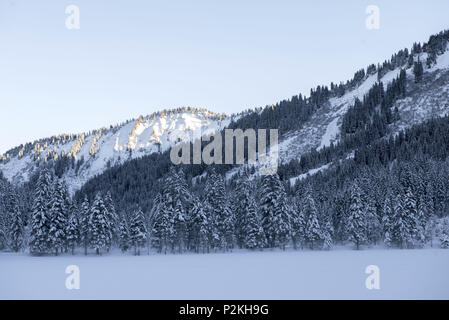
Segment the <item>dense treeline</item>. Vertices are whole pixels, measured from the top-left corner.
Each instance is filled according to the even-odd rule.
[[[14,193],[10,192],[2,199],[1,245],[14,251],[26,250],[35,255],[74,252],[81,247],[86,255],[91,248],[95,254],[109,252],[112,247],[118,247],[124,252],[132,249],[137,256],[141,253],[142,248],[153,249],[161,253],[180,253],[189,251],[200,253],[229,251],[235,248],[258,249],[291,247],[297,249],[329,249],[334,245],[352,244],[355,249],[381,244],[388,247],[415,248],[438,245],[446,249],[449,245],[449,218],[447,213],[449,208],[449,161],[398,161],[389,166],[367,166],[348,160],[335,168],[297,182],[292,189],[281,181],[278,174],[259,178],[244,172],[227,184],[223,176],[213,171],[209,172],[204,185],[199,188],[190,187],[183,172],[172,167],[160,182],[161,188],[151,208],[145,208],[124,212],[117,212],[110,195],[97,193],[92,202],[85,197],[81,202],[71,201],[64,184],[46,169],[40,171],[28,224],[24,223]]]
[[[336,145],[332,144],[328,147],[325,147],[318,151],[314,150],[302,155],[299,160],[294,160],[281,166],[278,173],[284,178],[296,176],[309,170],[342,158],[349,153],[359,148],[363,148],[375,141],[386,136],[389,132],[387,126],[399,119],[399,114],[397,109],[392,110],[395,101],[406,96],[406,74],[404,70],[401,70],[400,74],[388,85],[386,91],[381,81],[375,84],[364,97],[362,102],[357,98],[354,103],[343,116],[341,128],[341,139]]]
[[[183,165],[175,170],[167,152],[154,154],[113,167],[88,182],[71,198],[61,178],[67,169],[79,167],[83,160],[65,157],[39,163],[41,170],[23,186],[13,187],[0,175],[0,248],[14,251],[27,250],[33,254],[60,254],[82,248],[86,255],[92,249],[97,255],[118,246],[123,251],[133,250],[138,255],[144,247],[161,252],[195,252],[228,251],[237,248],[258,249],[291,247],[295,248],[328,249],[334,245],[352,243],[355,248],[381,244],[401,248],[422,247],[436,243],[444,248],[449,246],[448,194],[449,178],[449,117],[433,119],[400,132],[395,136],[390,135],[389,125],[398,120],[399,115],[393,104],[407,95],[406,69],[413,68],[416,83],[422,82],[423,68],[432,66],[447,47],[449,31],[430,37],[429,43],[413,45],[412,51],[402,50],[380,65],[357,71],[353,78],[345,84],[316,87],[307,98],[300,95],[242,117],[231,123],[230,128],[278,128],[281,134],[297,129],[332,97],[341,96],[377,72],[378,81],[389,71],[402,68],[398,76],[385,89],[382,82],[375,83],[362,100],[356,100],[343,117],[340,143],[301,155],[301,159],[280,165],[278,175],[258,177],[254,168],[247,168],[231,177],[225,176],[234,165]],[[325,164],[331,167],[327,170],[298,181],[293,186],[286,182],[291,178]],[[427,53],[425,63],[415,56],[422,53]],[[62,140],[74,138],[61,136]]]

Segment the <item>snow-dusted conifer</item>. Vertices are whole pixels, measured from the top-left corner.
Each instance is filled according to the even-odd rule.
[[[17,199],[11,194],[10,196],[10,200],[9,213],[10,217],[9,222],[10,220],[9,236],[10,246],[13,251],[16,252],[20,251],[22,249],[24,238],[24,227],[22,219],[22,216],[17,203]]]
[[[66,245],[66,233],[65,233],[67,225],[67,209],[65,205],[64,189],[62,183],[60,180],[56,181],[54,186],[53,191],[51,202],[50,219],[49,238],[51,246],[55,253],[55,255],[58,255],[58,252],[63,252]]]
[[[119,240],[119,220],[116,212],[115,207],[110,191],[108,191],[105,196],[104,200],[107,211],[107,216],[106,214],[108,224],[109,226],[109,235],[107,245],[108,252],[112,244],[117,244]]]
[[[192,200],[192,206],[190,212],[190,226],[189,230],[191,235],[192,243],[194,251],[198,253],[201,252],[205,253],[209,252],[209,248],[210,228],[209,221],[203,204],[196,196]]]
[[[363,205],[361,195],[361,191],[357,183],[354,183],[351,189],[351,195],[349,211],[347,220],[347,231],[350,239],[355,245],[357,250],[359,249],[361,244],[363,244],[366,240],[366,226],[365,215],[363,209]]]
[[[89,202],[87,196],[85,196],[80,208],[79,217],[80,240],[81,243],[84,248],[84,254],[87,255],[90,239],[90,214],[91,214]]]
[[[77,214],[73,211],[69,218],[66,229],[67,243],[68,246],[71,250],[72,255],[74,254],[76,245],[79,243],[80,237],[80,226]]]
[[[245,211],[245,215],[243,219],[244,223],[243,229],[244,239],[244,247],[248,249],[263,249],[266,245],[266,239],[265,235],[260,219],[257,209],[257,205],[254,198],[250,197],[249,200],[247,209]]]
[[[134,250],[135,255],[140,255],[140,249],[145,245],[146,241],[147,233],[144,216],[142,211],[139,207],[139,209],[135,211],[133,215],[131,220],[129,229],[130,239],[135,251]]]
[[[393,202],[392,197],[389,193],[385,198],[382,210],[382,221],[383,239],[385,246],[390,247],[391,247],[392,243],[392,236],[393,226],[392,222],[393,216]]]
[[[262,220],[262,225],[267,239],[268,247],[279,247],[284,249],[287,242],[290,238],[291,229],[290,218],[290,209],[287,204],[285,189],[277,174],[273,175],[264,176],[262,180],[262,185],[260,205]]]
[[[318,216],[318,210],[315,203],[310,186],[308,186],[305,193],[302,206],[302,215],[304,218],[304,236],[305,242],[307,242],[312,250],[315,248],[315,244],[320,241],[323,237],[322,231],[319,223]]]
[[[130,237],[128,226],[126,222],[127,221],[123,219],[120,224],[119,231],[120,235],[119,240],[119,245],[122,252],[126,252],[130,247],[131,242]]]
[[[109,234],[108,225],[106,215],[107,215],[107,211],[100,193],[97,193],[91,209],[89,225],[90,225],[90,246],[95,250],[97,255],[101,255],[101,250],[106,247],[107,241]]]
[[[30,246],[30,253],[38,255],[47,253],[50,249],[51,245],[50,245],[48,237],[50,225],[50,220],[48,214],[49,210],[51,182],[51,176],[47,169],[43,169],[40,173],[36,187],[32,208],[31,223]]]

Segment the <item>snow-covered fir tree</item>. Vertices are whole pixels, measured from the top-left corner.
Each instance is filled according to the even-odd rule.
[[[187,245],[188,236],[187,231],[187,217],[183,207],[179,198],[175,204],[173,215],[173,228],[174,232],[171,241],[179,253],[182,253],[185,249]]]
[[[57,256],[59,251],[62,253],[66,246],[66,233],[65,233],[67,225],[67,209],[66,207],[64,190],[62,182],[58,180],[55,183],[53,189],[51,203],[50,216],[49,239],[52,249]]]
[[[242,220],[244,223],[243,227],[244,241],[244,247],[248,249],[261,249],[266,247],[267,243],[264,231],[261,223],[261,219],[259,215],[256,200],[250,196],[247,208],[245,212],[244,218]]]
[[[170,240],[173,233],[173,226],[171,218],[172,218],[173,209],[170,194],[163,193],[159,193],[156,197],[154,203],[152,215],[153,224],[152,225],[152,245],[157,248],[159,253],[164,252],[166,255],[167,250],[170,246]]]
[[[192,206],[190,212],[189,229],[190,237],[192,240],[192,247],[195,252],[198,253],[202,252],[203,253],[209,252],[210,226],[209,222],[204,205],[196,196],[192,200]]]
[[[87,196],[85,196],[80,208],[79,213],[79,225],[80,237],[80,241],[84,249],[84,254],[87,256],[90,239],[90,233],[91,229],[90,222],[90,218],[91,212],[89,202]]]
[[[351,195],[349,211],[346,224],[347,228],[347,232],[349,236],[350,241],[353,242],[357,250],[359,249],[361,244],[363,244],[366,240],[366,222],[363,204],[362,199],[361,191],[357,183],[353,183],[351,190]]]
[[[394,206],[393,227],[393,231],[392,236],[393,242],[401,248],[406,248],[412,241],[412,237],[411,233],[412,227],[410,222],[410,218],[407,214],[407,212],[404,207],[404,199],[402,194],[400,194],[395,197]]]
[[[121,223],[120,221],[119,234],[119,246],[122,252],[125,252],[130,248],[131,244],[130,235],[128,225],[125,219],[122,219]]]
[[[290,237],[291,230],[290,217],[290,209],[287,203],[287,199],[284,187],[279,177],[277,174],[265,176],[262,179],[260,207],[262,218],[262,224],[267,240],[268,247],[279,247],[284,249]]]
[[[234,232],[234,218],[228,204],[224,178],[220,175],[213,172],[212,173],[207,181],[205,189],[206,193],[205,197],[207,204],[207,208],[211,211],[207,213],[210,218],[212,233],[212,246],[216,249],[227,250],[233,248],[233,240],[232,236]]]
[[[134,255],[140,255],[140,249],[145,245],[146,241],[147,233],[144,215],[140,208],[135,211],[130,222],[129,235],[130,240],[134,248]]]
[[[390,247],[392,246],[392,240],[393,226],[392,222],[393,216],[393,199],[390,193],[385,198],[382,210],[382,225],[383,239],[385,246]]]
[[[252,197],[254,197],[254,192],[251,184],[249,180],[248,174],[244,173],[243,176],[238,179],[236,187],[234,193],[234,202],[232,206],[233,211],[235,216],[235,233],[236,243],[239,248],[243,248],[246,236],[244,231],[245,225],[245,216],[247,215],[250,202]]]
[[[447,217],[446,217],[441,219],[437,222],[436,233],[440,243],[440,247],[444,249],[448,249],[449,247],[449,218]]]
[[[107,210],[103,200],[100,193],[97,193],[90,212],[89,228],[90,240],[90,245],[95,251],[97,255],[101,255],[101,250],[105,248],[108,240],[109,234],[107,219]]]
[[[73,255],[75,251],[75,247],[79,244],[80,238],[80,226],[78,218],[78,216],[76,212],[72,212],[69,218],[66,229],[67,244],[71,251],[72,255]]]
[[[32,208],[31,223],[30,246],[30,253],[37,255],[48,253],[51,248],[51,243],[49,238],[50,222],[50,218],[49,214],[51,207],[50,208],[51,192],[52,178],[48,170],[44,169],[40,173],[36,186]]]
[[[105,196],[104,200],[107,211],[107,222],[109,226],[109,233],[107,244],[106,244],[108,253],[113,244],[117,245],[119,240],[119,219],[115,209],[114,200],[113,202],[112,197],[110,191],[108,191]]]
[[[9,245],[12,251],[17,252],[21,250],[23,246],[24,242],[24,225],[21,212],[20,212],[16,197],[12,193],[9,196],[9,202],[8,215],[10,216],[9,220],[10,226],[8,231]]]
[[[318,210],[314,199],[312,193],[311,187],[308,186],[305,193],[302,206],[303,213],[300,215],[304,217],[304,240],[310,247],[313,251],[318,242],[319,244],[323,238],[323,234],[319,223],[318,214]]]
[[[371,195],[364,196],[365,200],[364,210],[366,222],[366,233],[367,241],[372,244],[376,245],[380,241],[382,234],[381,224],[378,217],[377,212],[376,206],[373,199]]]

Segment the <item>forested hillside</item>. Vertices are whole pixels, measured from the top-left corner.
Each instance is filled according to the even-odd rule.
[[[412,248],[431,246],[449,247],[449,124],[447,99],[449,92],[449,72],[446,64],[449,35],[448,30],[432,37],[423,45],[415,44],[411,50],[402,50],[380,65],[372,65],[357,72],[352,80],[337,85],[321,86],[312,90],[309,97],[300,96],[230,118],[226,126],[214,124],[215,129],[278,128],[280,133],[280,164],[276,175],[259,176],[258,165],[172,165],[168,148],[109,164],[72,195],[67,180],[67,171],[76,176],[77,166],[84,166],[65,155],[41,162],[25,184],[13,185],[0,176],[0,247],[15,251],[26,249],[35,255],[82,251],[102,254],[115,247],[141,254],[143,249],[166,253],[229,251],[236,248],[257,249],[272,248],[329,249],[336,245],[350,245],[356,249],[378,246]],[[324,135],[317,135],[312,129],[318,129],[326,131]],[[301,141],[314,141],[310,145]]]

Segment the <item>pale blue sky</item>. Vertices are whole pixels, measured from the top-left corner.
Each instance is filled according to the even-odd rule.
[[[235,113],[247,108],[271,104],[299,93],[308,93],[311,87],[349,79],[357,69],[385,60],[398,50],[412,45],[414,41],[426,41],[431,34],[449,28],[449,0],[422,1],[410,0],[381,1],[347,0],[310,1],[212,0],[195,1],[79,0],[0,0],[0,153],[16,145],[55,134],[80,132],[119,122],[165,108],[184,106],[204,107],[217,112]],[[66,30],[65,7],[75,3],[80,9],[81,30]],[[378,5],[380,9],[380,30],[365,29],[366,5]]]

